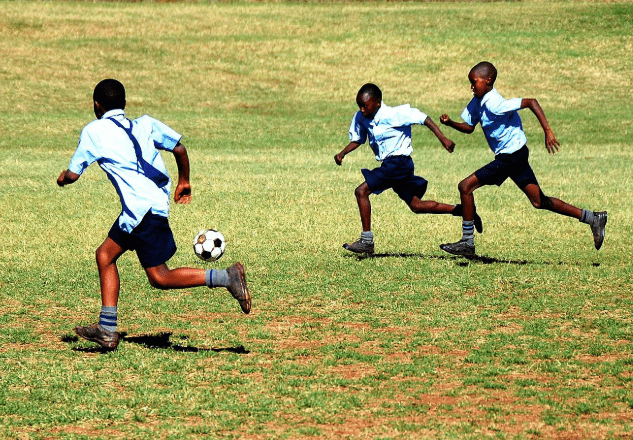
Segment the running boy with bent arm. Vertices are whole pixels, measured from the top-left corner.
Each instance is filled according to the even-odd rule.
[[[444,113],[440,118],[441,123],[463,133],[469,134],[473,132],[477,124],[481,125],[487,141],[495,156],[494,161],[476,171],[458,184],[463,210],[462,239],[455,243],[441,244],[440,248],[449,253],[456,255],[473,256],[475,252],[473,231],[474,210],[474,190],[486,185],[500,185],[509,177],[524,192],[535,208],[548,210],[555,213],[575,218],[590,225],[596,249],[600,249],[604,239],[605,226],[607,221],[607,212],[593,212],[578,208],[558,199],[544,195],[528,162],[529,151],[518,110],[528,108],[534,113],[545,133],[545,146],[550,154],[555,154],[559,145],[537,100],[516,98],[505,100],[494,87],[497,75],[497,69],[490,62],[480,62],[470,70],[468,77],[474,97],[460,116],[465,122],[456,122]]]
[[[169,208],[170,180],[158,149],[173,153],[177,165],[179,177],[174,196],[175,203],[188,204],[191,200],[191,186],[189,180],[189,161],[186,149],[180,142],[182,136],[163,123],[146,115],[132,121],[125,117],[124,110],[126,103],[124,87],[118,80],[105,79],[95,87],[93,97],[94,112],[97,119],[85,126],[81,133],[79,143],[67,169],[57,178],[57,184],[62,187],[75,182],[90,164],[97,162],[106,173],[120,197],[122,212],[112,226],[105,240],[95,252],[100,281],[102,304],[99,322],[90,326],[78,326],[74,330],[78,336],[109,349],[117,349],[121,335],[117,332],[117,312],[120,284],[117,263],[118,258],[128,250],[135,250],[151,285],[160,289],[175,289],[199,286],[225,287],[239,303],[244,313],[250,313],[251,297],[246,283],[244,266],[239,262],[224,270],[207,270],[195,268],[168,268],[166,262],[176,253],[176,245],[168,221]]]
[[[376,85],[369,83],[362,86],[357,95],[356,100],[359,110],[353,117],[349,131],[350,143],[339,153],[334,158],[337,165],[341,165],[345,156],[369,140],[369,144],[381,166],[372,170],[365,169],[361,170],[365,180],[355,191],[361,219],[362,230],[360,238],[356,242],[343,244],[344,249],[357,253],[374,253],[374,239],[371,227],[371,205],[369,199],[370,194],[379,194],[391,187],[414,213],[425,213],[462,215],[462,205],[450,205],[422,199],[426,191],[428,183],[425,179],[414,174],[414,165],[410,156],[412,152],[411,139],[411,126],[416,124],[428,127],[438,139],[449,153],[453,152],[455,144],[443,134],[430,117],[419,110],[408,105],[389,107],[382,100],[382,92]],[[474,213],[478,232],[482,231],[481,219]]]

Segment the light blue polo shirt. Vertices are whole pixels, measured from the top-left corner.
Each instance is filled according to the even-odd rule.
[[[171,183],[163,160],[158,150],[173,151],[182,136],[163,123],[147,115],[131,121],[133,136],[137,139],[142,155],[141,161],[137,156],[134,145],[127,133],[108,118],[113,118],[121,123],[124,127],[129,128],[131,122],[126,119],[123,110],[118,109],[106,112],[101,119],[92,121],[84,127],[81,133],[78,146],[71,160],[68,168],[71,172],[81,175],[89,165],[95,162],[103,169],[114,186],[120,198],[122,210],[119,220],[119,225],[123,231],[130,232],[137,226],[148,212],[167,217],[169,213],[169,197]],[[145,175],[147,168],[165,175],[165,183],[158,184]]]
[[[527,141],[518,111],[521,107],[522,98],[516,98],[505,100],[494,88],[481,98],[474,97],[462,113],[461,117],[465,122],[473,127],[480,123],[488,143],[494,154],[509,154],[517,151],[525,145]]]
[[[423,125],[428,115],[407,104],[395,107],[389,107],[383,101],[380,107],[372,119],[367,118],[359,111],[353,116],[349,131],[349,141],[364,144],[369,137],[369,144],[375,155],[376,160],[381,161],[388,157],[401,155],[408,156],[412,155],[411,134],[411,126],[415,124]]]

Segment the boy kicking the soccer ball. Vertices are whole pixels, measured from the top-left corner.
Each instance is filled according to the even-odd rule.
[[[455,144],[445,136],[432,120],[424,113],[408,104],[395,107],[387,106],[382,100],[382,91],[374,84],[369,83],[362,86],[355,97],[359,110],[353,117],[349,132],[350,143],[339,153],[334,158],[337,165],[341,165],[345,156],[369,140],[369,144],[381,166],[372,170],[361,169],[365,181],[355,189],[355,193],[360,213],[362,229],[360,237],[356,242],[343,244],[344,249],[357,253],[374,253],[374,237],[371,228],[371,205],[369,199],[370,194],[379,194],[390,188],[408,205],[412,212],[420,214],[424,213],[462,215],[462,205],[450,205],[422,199],[427,189],[428,181],[414,174],[414,165],[412,160],[411,125],[423,125],[429,128],[449,153],[453,152]],[[482,233],[482,222],[475,213],[477,231]]]
[[[108,349],[117,349],[121,335],[117,332],[117,310],[120,286],[120,281],[116,263],[119,257],[128,250],[135,250],[151,285],[160,289],[190,288],[198,286],[225,287],[239,303],[244,313],[250,313],[251,297],[246,283],[244,266],[238,262],[224,270],[209,270],[190,268],[169,269],[166,263],[176,252],[176,245],[168,221],[170,188],[171,182],[164,163],[158,150],[170,152],[174,155],[178,170],[178,181],[173,200],[179,204],[189,204],[191,200],[191,188],[189,180],[189,163],[187,151],[180,141],[182,136],[163,123],[147,115],[131,121],[125,117],[124,110],[126,104],[125,89],[119,81],[106,78],[95,87],[93,97],[95,120],[86,125],[81,133],[78,146],[67,169],[56,179],[60,187],[76,182],[90,164],[97,162],[106,173],[120,197],[122,212],[109,231],[108,236],[95,252],[100,281],[102,304],[99,322],[87,327],[79,326],[74,329],[77,335],[87,340],[95,342]]]
[[[469,134],[473,132],[477,124],[481,125],[487,141],[495,155],[495,159],[460,182],[458,187],[463,208],[462,239],[455,243],[441,244],[440,248],[449,253],[456,255],[471,256],[475,255],[473,224],[475,212],[473,191],[485,185],[501,185],[509,176],[526,195],[535,208],[548,210],[555,213],[575,218],[590,225],[596,249],[600,249],[604,239],[607,212],[593,212],[578,208],[558,199],[544,195],[528,162],[529,151],[526,145],[527,141],[518,111],[528,107],[537,118],[545,133],[545,146],[550,154],[555,154],[559,145],[537,100],[516,98],[505,100],[494,87],[497,76],[497,69],[490,62],[480,62],[470,70],[468,77],[474,97],[460,116],[465,122],[456,122],[444,113],[440,118],[441,123],[463,133]]]

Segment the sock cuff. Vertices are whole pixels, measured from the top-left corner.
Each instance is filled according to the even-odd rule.
[[[205,272],[205,283],[207,287],[212,287],[212,271],[211,269],[207,269]]]
[[[217,269],[208,270],[205,274],[205,278],[208,277],[207,286],[211,288],[220,287],[227,287],[229,283],[229,279],[228,274],[226,270]]]
[[[360,236],[361,236],[362,239],[368,241],[373,241],[374,237],[373,232],[371,231],[362,231]]]
[[[594,216],[593,212],[585,209],[581,209],[582,213],[581,217],[579,220],[580,222],[590,224],[588,223],[592,223]]]
[[[117,313],[117,306],[102,306],[101,309],[101,314],[112,315],[116,315]]]

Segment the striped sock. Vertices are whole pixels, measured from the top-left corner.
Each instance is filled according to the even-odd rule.
[[[594,221],[594,213],[591,211],[587,211],[589,210],[582,209],[582,215],[579,221],[583,223],[590,224]]]
[[[102,306],[100,316],[99,323],[99,327],[103,330],[110,332],[117,332],[117,306]]]
[[[226,270],[222,270],[216,269],[214,270],[210,269],[205,271],[205,281],[206,285],[210,288],[221,287],[228,287],[229,281],[228,274]]]
[[[374,239],[374,236],[372,231],[362,231],[360,236],[362,241],[363,241],[367,243],[373,243]]]
[[[465,221],[465,219],[462,223],[462,233],[463,231],[462,241],[466,241],[469,245],[474,245],[474,221]]]

